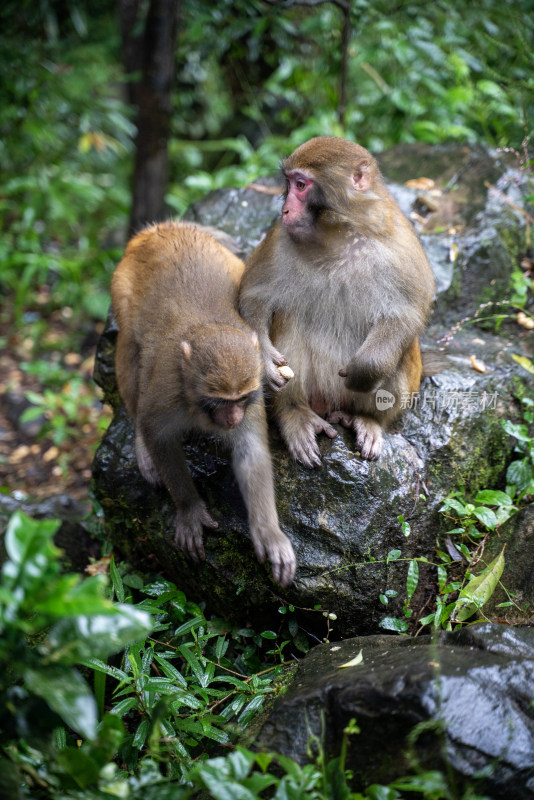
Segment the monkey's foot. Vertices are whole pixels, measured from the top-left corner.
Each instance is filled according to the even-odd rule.
[[[135,438],[135,450],[138,466],[142,476],[147,482],[154,486],[161,485],[162,482],[151,457],[148,451],[141,433],[137,430]]]
[[[260,563],[264,563],[267,559],[271,562],[273,579],[283,587],[288,586],[293,581],[296,569],[296,557],[291,543],[285,534],[279,529],[271,529],[271,530],[251,531],[251,537],[252,537],[257,558]]]
[[[360,450],[362,457],[370,460],[374,460],[378,459],[381,453],[383,445],[383,430],[381,425],[372,418],[358,415],[354,416],[342,411],[336,411],[331,413],[327,416],[327,420],[332,423],[339,423],[345,427],[355,431],[357,444]]]
[[[293,408],[286,411],[279,417],[279,422],[282,433],[292,457],[307,467],[312,468],[321,465],[320,454],[316,436],[321,433],[325,433],[328,437],[333,438],[337,435],[336,430],[324,419],[308,408]]]
[[[193,560],[197,562],[205,559],[205,553],[203,543],[203,526],[209,527],[214,529],[218,527],[218,524],[209,514],[204,503],[201,501],[185,509],[178,509],[176,517],[175,540],[176,545],[181,549]]]
[[[375,460],[379,458],[381,454],[383,445],[383,430],[381,425],[370,417],[365,417],[355,416],[352,426],[356,434],[356,440],[362,457],[371,460]]]

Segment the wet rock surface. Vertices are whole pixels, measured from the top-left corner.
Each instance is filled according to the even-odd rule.
[[[439,769],[448,774],[460,797],[465,783],[496,800],[514,798],[521,800],[534,797],[534,629],[485,624],[430,638],[426,636],[414,639],[385,636],[360,637],[336,644],[320,644],[301,662],[291,687],[277,704],[258,736],[256,746],[285,753],[303,764],[309,760],[308,745],[311,735],[321,741],[326,757],[338,757],[344,728],[355,718],[361,733],[350,737],[346,767],[353,772],[355,785],[383,784],[418,769]],[[361,662],[354,666],[339,668],[361,654]]]

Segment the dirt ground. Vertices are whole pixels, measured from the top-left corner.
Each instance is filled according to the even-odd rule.
[[[37,420],[25,422],[21,418],[23,412],[28,406],[27,392],[35,392],[43,398],[48,388],[46,381],[24,370],[22,364],[31,362],[31,343],[22,335],[0,330],[0,338],[3,346],[0,350],[0,491],[7,492],[21,491],[35,498],[43,498],[62,493],[66,493],[81,501],[87,498],[91,475],[92,458],[111,412],[100,400],[100,391],[92,381],[92,371],[99,330],[98,325],[78,352],[48,351],[45,357],[57,362],[77,381],[80,374],[83,379],[79,392],[79,419],[77,423],[63,411],[61,399],[54,410],[48,410]],[[69,378],[62,387],[54,388],[55,393],[65,398],[65,409],[72,389]],[[51,430],[54,414],[57,422],[66,423],[64,436]],[[55,337],[63,335],[61,321],[53,321],[51,328]]]

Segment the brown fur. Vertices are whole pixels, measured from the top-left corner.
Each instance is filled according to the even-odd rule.
[[[422,373],[418,336],[425,327],[435,287],[428,261],[413,229],[384,184],[375,159],[360,145],[332,137],[318,137],[302,145],[281,165],[288,182],[282,216],[249,258],[241,287],[240,312],[258,333],[264,357],[267,382],[275,390],[274,413],[292,455],[309,467],[321,463],[315,434],[337,435],[331,423],[339,422],[354,429],[362,456],[377,459],[382,449],[382,431],[400,413],[403,394],[418,391]],[[377,408],[376,390],[388,391],[396,398],[391,408]],[[286,384],[276,367],[288,362],[296,376]]]
[[[279,527],[276,510],[264,404],[261,389],[262,368],[257,337],[237,311],[237,292],[245,264],[205,232],[192,225],[166,223],[151,226],[132,238],[111,282],[112,301],[119,328],[116,355],[116,369],[119,392],[135,423],[137,460],[142,474],[153,485],[163,480],[177,508],[175,542],[195,559],[203,559],[202,526],[217,527],[197,493],[186,465],[181,439],[190,430],[216,434],[231,448],[234,470],[248,509],[251,537],[259,560],[271,559],[274,578],[284,585],[292,581],[295,569],[295,557],[290,543]]]

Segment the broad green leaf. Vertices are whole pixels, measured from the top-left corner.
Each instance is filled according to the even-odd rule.
[[[20,566],[26,560],[33,557],[45,548],[48,556],[60,554],[50,541],[59,528],[61,523],[56,520],[34,520],[21,511],[16,511],[9,520],[5,536],[5,545],[8,556],[14,563]],[[42,561],[40,572],[46,562]]]
[[[54,711],[61,717],[68,726],[86,738],[93,739],[96,733],[97,719],[96,703],[87,683],[75,669],[59,666],[42,667],[38,670],[26,669],[24,673],[24,681],[28,689],[44,699],[50,707]]]
[[[509,466],[507,470],[506,477],[507,483],[514,485],[519,493],[526,489],[533,477],[533,468],[529,458],[513,461]]]
[[[392,630],[398,632],[405,632],[409,627],[408,621],[393,617],[386,617],[379,622],[379,627],[380,627],[386,630]]]
[[[506,433],[521,441],[529,442],[532,438],[529,434],[527,425],[514,423],[509,420],[502,420],[501,422],[502,426]]]
[[[145,612],[138,611],[133,606],[114,604],[112,614],[87,616],[83,615],[63,619],[54,626],[49,635],[46,645],[51,660],[63,663],[76,663],[93,658],[105,659],[110,655],[120,651],[127,645],[147,636],[152,630],[151,617]]]
[[[494,511],[484,506],[479,506],[474,509],[473,513],[476,518],[486,527],[491,530],[494,530],[497,524],[497,519]]]
[[[475,496],[475,502],[485,505],[494,506],[506,506],[513,505],[513,501],[511,497],[504,492],[495,490],[482,490]]]
[[[398,560],[401,556],[401,551],[397,549],[392,549],[394,550],[389,551],[387,555],[387,561],[389,562]]]
[[[501,553],[478,575],[471,579],[461,592],[452,612],[451,619],[456,622],[463,622],[468,619],[488,601],[497,586],[505,566],[504,551],[504,546]]]

